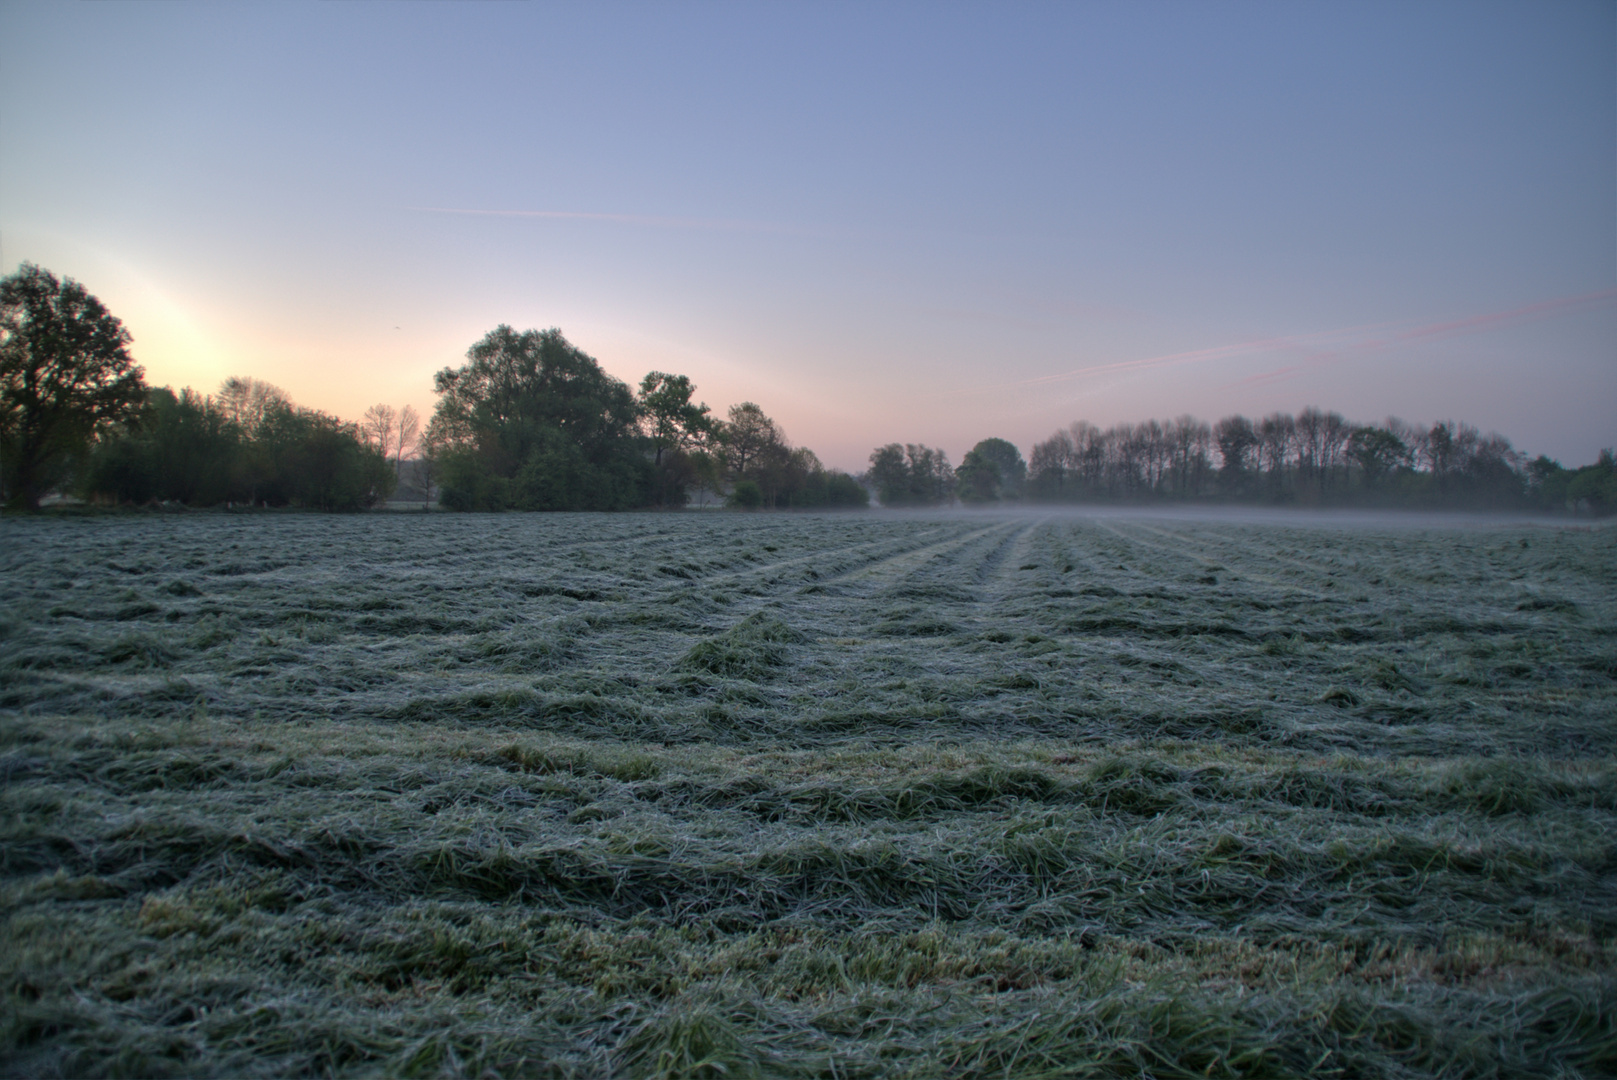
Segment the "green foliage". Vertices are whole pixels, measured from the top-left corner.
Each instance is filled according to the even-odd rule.
[[[167,387],[150,390],[142,412],[124,430],[110,434],[95,446],[80,484],[83,495],[123,504],[166,499],[199,506],[216,505],[236,496],[243,453],[243,433],[211,401],[187,388],[177,396]]]
[[[944,504],[952,499],[955,489],[955,474],[948,461],[946,453],[920,444],[902,444],[893,443],[876,449],[871,453],[868,477],[882,505],[892,507],[931,507]]]
[[[1545,510],[1602,516],[1617,513],[1617,463],[1611,449],[1604,449],[1594,464],[1574,470],[1565,469],[1557,462],[1542,455],[1528,466],[1530,493],[1535,503]]]
[[[469,349],[465,366],[440,371],[434,379],[440,399],[426,438],[442,471],[439,480],[443,504],[454,509],[616,510],[643,504],[653,475],[639,428],[641,407],[627,385],[605,373],[594,359],[569,343],[558,330],[516,332],[502,324]],[[667,397],[672,392],[666,381],[651,389]]]
[[[131,339],[123,324],[80,284],[70,278],[61,280],[37,266],[25,263],[18,272],[0,280],[0,479],[7,504],[37,510],[40,498],[68,476],[72,464],[85,453],[96,433],[132,417],[145,397],[143,373],[126,351]]]
[[[796,509],[850,508],[868,506],[868,496],[856,481],[844,474],[827,471],[811,449],[791,446],[781,428],[754,403],[744,402],[729,409],[729,422],[716,424],[712,438],[720,456],[714,459],[733,486],[726,505],[743,508]]]
[[[717,441],[721,425],[711,414],[707,404],[692,404],[691,399],[695,389],[688,376],[653,372],[646,375],[641,384],[638,398],[644,429],[653,446],[653,504],[661,506],[683,506],[688,497],[688,488],[703,477],[702,463],[693,456],[705,451]]]
[[[1378,487],[1383,479],[1399,467],[1408,464],[1410,457],[1410,450],[1397,435],[1390,431],[1375,427],[1358,427],[1352,432],[1348,445],[1348,454],[1359,467],[1364,483],[1367,487]]]
[[[869,506],[869,493],[859,481],[849,474],[841,472],[826,473],[826,506],[836,508],[864,508]]]
[[[843,509],[868,508],[869,494],[856,479],[843,472],[817,468],[795,477],[793,486],[782,494],[779,505],[797,509]]]
[[[743,402],[729,408],[728,421],[719,429],[727,471],[732,480],[750,479],[758,481],[761,473],[779,465],[789,452],[783,432],[754,402]]]
[[[1027,473],[1027,466],[1016,447],[1005,439],[991,438],[980,442],[967,453],[956,473],[959,497],[962,502],[979,505],[1004,501],[1014,501],[1020,498]]]
[[[902,445],[894,443],[875,449],[870,456],[870,467],[867,474],[876,491],[877,497],[883,505],[890,506],[902,505],[907,500],[909,489],[909,475]]]
[[[1587,508],[1588,512],[1598,516],[1617,513],[1617,466],[1611,449],[1604,449],[1595,464],[1578,469],[1567,487],[1567,499],[1577,509]]]
[[[1213,431],[1221,462],[1219,473],[1221,488],[1227,493],[1242,493],[1248,488],[1250,473],[1257,467],[1256,452],[1259,446],[1258,433],[1251,421],[1244,416],[1236,415],[1220,420]]]
[[[383,502],[396,486],[396,474],[382,452],[366,443],[354,426],[317,411],[281,409],[273,413],[255,444],[269,468],[261,477],[262,486],[278,497],[272,501],[324,510],[354,510]]]
[[[764,501],[763,493],[758,483],[750,478],[736,481],[725,503],[732,508],[754,510],[762,506]]]
[[[250,429],[234,418],[229,391],[251,380],[230,380],[217,400],[186,389],[176,396],[168,387],[150,391],[144,409],[131,422],[98,440],[80,480],[81,491],[89,498],[123,504],[163,500],[199,507],[235,502],[351,511],[384,501],[395,485],[397,476],[381,452],[364,441],[356,427],[319,412],[295,408],[273,387],[266,406],[253,414]]]
[[[1049,502],[1104,501],[1143,502],[1196,499],[1237,500],[1280,504],[1507,510],[1565,499],[1553,462],[1536,475],[1505,438],[1448,421],[1417,429],[1392,418],[1382,425],[1352,425],[1337,413],[1308,408],[1295,416],[1277,412],[1256,421],[1238,415],[1225,418],[1211,429],[1189,416],[1102,429],[1081,421],[1035,445],[1030,456],[1028,491],[1033,500]],[[980,485],[962,464],[962,491],[979,498]],[[1599,499],[1586,501],[1590,513]],[[1220,465],[1212,467],[1215,448]]]

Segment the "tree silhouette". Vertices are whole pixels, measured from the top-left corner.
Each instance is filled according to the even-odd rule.
[[[690,455],[705,450],[715,438],[719,424],[705,403],[693,404],[691,400],[695,388],[688,376],[652,371],[641,382],[638,398],[642,414],[642,426],[653,446],[654,498],[659,505],[683,505],[688,497],[686,489],[700,477],[704,463],[692,460]]]
[[[67,464],[84,453],[96,431],[134,416],[146,398],[142,372],[126,350],[132,339],[123,326],[94,296],[72,278],[61,279],[33,264],[24,264],[17,273],[0,280],[0,463],[9,504],[37,510],[41,496],[66,473]]]
[[[558,329],[517,332],[502,324],[469,349],[465,366],[440,370],[434,380],[440,399],[428,432],[444,505],[457,509],[623,509],[640,503],[651,465],[641,452],[640,407],[629,387],[601,369],[596,360],[568,342]]]
[[[989,438],[979,442],[965,456],[956,472],[959,496],[962,502],[979,504],[1020,498],[1029,468],[1015,445],[1001,438]]]

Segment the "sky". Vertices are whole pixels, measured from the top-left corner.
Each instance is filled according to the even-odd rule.
[[[629,384],[653,369],[689,375],[714,411],[751,399],[831,466],[858,471],[878,444],[921,441],[959,458],[981,438],[1006,437],[1024,452],[1065,425],[1331,408],[1353,420],[1464,421],[1576,466],[1617,442],[1617,5],[1609,2],[805,3],[0,4],[0,271],[29,261],[82,282],[127,324],[149,383],[211,391],[232,374],[279,384],[299,403],[355,420],[375,402],[433,411],[432,377],[495,326],[555,328]]]

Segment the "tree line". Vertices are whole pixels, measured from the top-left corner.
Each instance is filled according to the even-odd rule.
[[[744,402],[729,409],[727,420],[714,416],[706,404],[693,401],[695,387],[687,376],[653,371],[646,375],[636,391],[604,371],[596,360],[567,341],[559,329],[518,331],[502,324],[469,349],[465,365],[441,370],[434,378],[439,401],[424,438],[422,459],[439,488],[441,505],[456,510],[607,510],[685,506],[694,490],[726,490],[728,504],[743,508],[854,508],[869,505],[866,490],[850,475],[826,469],[810,449],[792,446],[781,428],[756,403]]]
[[[1192,417],[1100,428],[1081,421],[1035,445],[1028,461],[1005,439],[984,439],[954,468],[942,450],[915,443],[878,446],[861,477],[826,469],[811,449],[793,446],[778,424],[752,401],[734,405],[722,419],[695,398],[689,377],[652,371],[633,390],[554,329],[518,331],[501,324],[468,350],[465,364],[435,374],[438,404],[424,432],[413,409],[374,405],[357,424],[294,405],[281,390],[252,378],[232,378],[213,395],[148,387],[128,352],[128,331],[83,286],[27,263],[0,283],[0,489],[8,505],[33,508],[52,489],[112,503],[246,504],[344,510],[377,505],[397,489],[401,475],[451,510],[608,510],[685,506],[693,494],[719,493],[731,507],[781,509],[867,507],[872,490],[886,507],[1035,503],[1207,501],[1326,506],[1617,511],[1617,469],[1608,450],[1597,463],[1572,471],[1543,456],[1530,461],[1504,438],[1456,423],[1360,425],[1316,408],[1252,419],[1236,415],[1210,425]]]
[[[1020,501],[1028,469],[1017,447],[1002,438],[983,439],[967,453],[958,468],[952,468],[944,451],[921,444],[890,444],[874,449],[862,480],[875,491],[883,507],[934,507],[959,501],[969,506]]]
[[[1100,428],[1082,420],[1036,444],[1025,463],[1014,445],[998,437],[979,442],[953,470],[945,453],[921,444],[890,444],[873,450],[864,480],[889,507],[1006,504],[1137,504],[1202,502],[1293,506],[1570,512],[1598,515],[1617,513],[1617,465],[1609,448],[1591,465],[1571,470],[1544,455],[1530,460],[1499,434],[1484,435],[1471,425],[1446,420],[1423,428],[1393,418],[1375,426],[1351,423],[1338,414],[1310,407],[1295,415],[1279,412],[1254,420],[1237,414],[1210,425],[1190,416]]]
[[[94,440],[77,478],[77,491],[92,500],[121,504],[157,501],[199,506],[230,504],[303,507],[326,510],[355,510],[378,504],[395,489],[395,467],[356,425],[293,404],[280,389],[254,379],[229,378],[216,395],[201,395],[187,388],[176,394],[167,387],[148,389],[140,407]]]
[[[1529,460],[1502,436],[1449,420],[1418,427],[1393,418],[1373,425],[1350,423],[1341,414],[1310,407],[1295,415],[1279,412],[1255,420],[1235,414],[1210,425],[1191,416],[1102,428],[1080,421],[1034,446],[1028,466],[1028,497],[1039,502],[1140,502],[1209,501],[1280,505],[1491,510],[1577,510],[1600,514],[1617,510],[1617,476],[1609,450],[1593,465],[1573,471],[1546,457]]]
[[[394,469],[354,424],[293,404],[280,390],[252,379],[229,379],[216,395],[148,387],[127,349],[132,339],[120,321],[80,284],[27,263],[0,282],[0,490],[8,506],[34,509],[50,491],[69,491],[112,502],[166,501],[197,505],[234,502],[340,510],[373,505],[393,489]]]
[[[231,378],[213,394],[149,387],[128,351],[131,338],[121,323],[78,283],[29,264],[0,282],[0,491],[8,505],[33,508],[52,490],[112,504],[168,502],[197,506],[238,504],[348,510],[378,505],[396,491],[402,476],[452,510],[608,510],[685,505],[694,490],[723,491],[728,504],[744,508],[854,508],[868,505],[868,492],[853,476],[825,468],[811,449],[791,446],[780,426],[751,401],[735,405],[722,420],[694,398],[689,377],[651,371],[634,392],[556,330],[518,332],[500,325],[468,350],[466,364],[436,373],[437,407],[424,432],[413,409],[374,405],[357,424],[295,405],[277,388],[252,378]]]

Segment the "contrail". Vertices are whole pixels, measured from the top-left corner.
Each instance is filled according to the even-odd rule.
[[[752,220],[673,217],[627,214],[552,210],[509,210],[411,206],[408,210],[427,213],[473,216],[539,219],[597,221],[656,228],[806,235],[812,231],[800,227]]]
[[[1296,335],[1267,337],[1233,344],[1158,356],[1088,366],[1063,372],[1000,385],[1029,386],[1068,381],[1086,376],[1203,362],[1235,356],[1274,351],[1305,349],[1308,345],[1365,332],[1387,329],[1401,324],[1395,322],[1363,325],[1347,328]]]
[[[1395,336],[1397,341],[1449,336],[1556,315],[1582,309],[1606,305],[1617,299],[1617,287],[1590,293],[1548,300],[1505,311],[1486,314],[1460,320],[1430,324],[1412,329]]]
[[[1466,318],[1407,327],[1407,322],[1369,324],[1299,335],[1266,337],[1234,344],[1146,358],[1086,366],[1068,371],[999,385],[1022,387],[1069,381],[1088,376],[1197,363],[1259,353],[1285,351],[1309,351],[1309,347],[1335,342],[1336,348],[1309,354],[1316,362],[1342,359],[1345,351],[1361,352],[1384,348],[1393,344],[1461,335],[1608,305],[1617,299],[1617,288],[1553,299],[1505,310]],[[1386,329],[1394,331],[1384,336],[1364,337]],[[1253,378],[1266,379],[1279,373],[1271,373]],[[975,392],[986,387],[978,387],[958,392]]]

